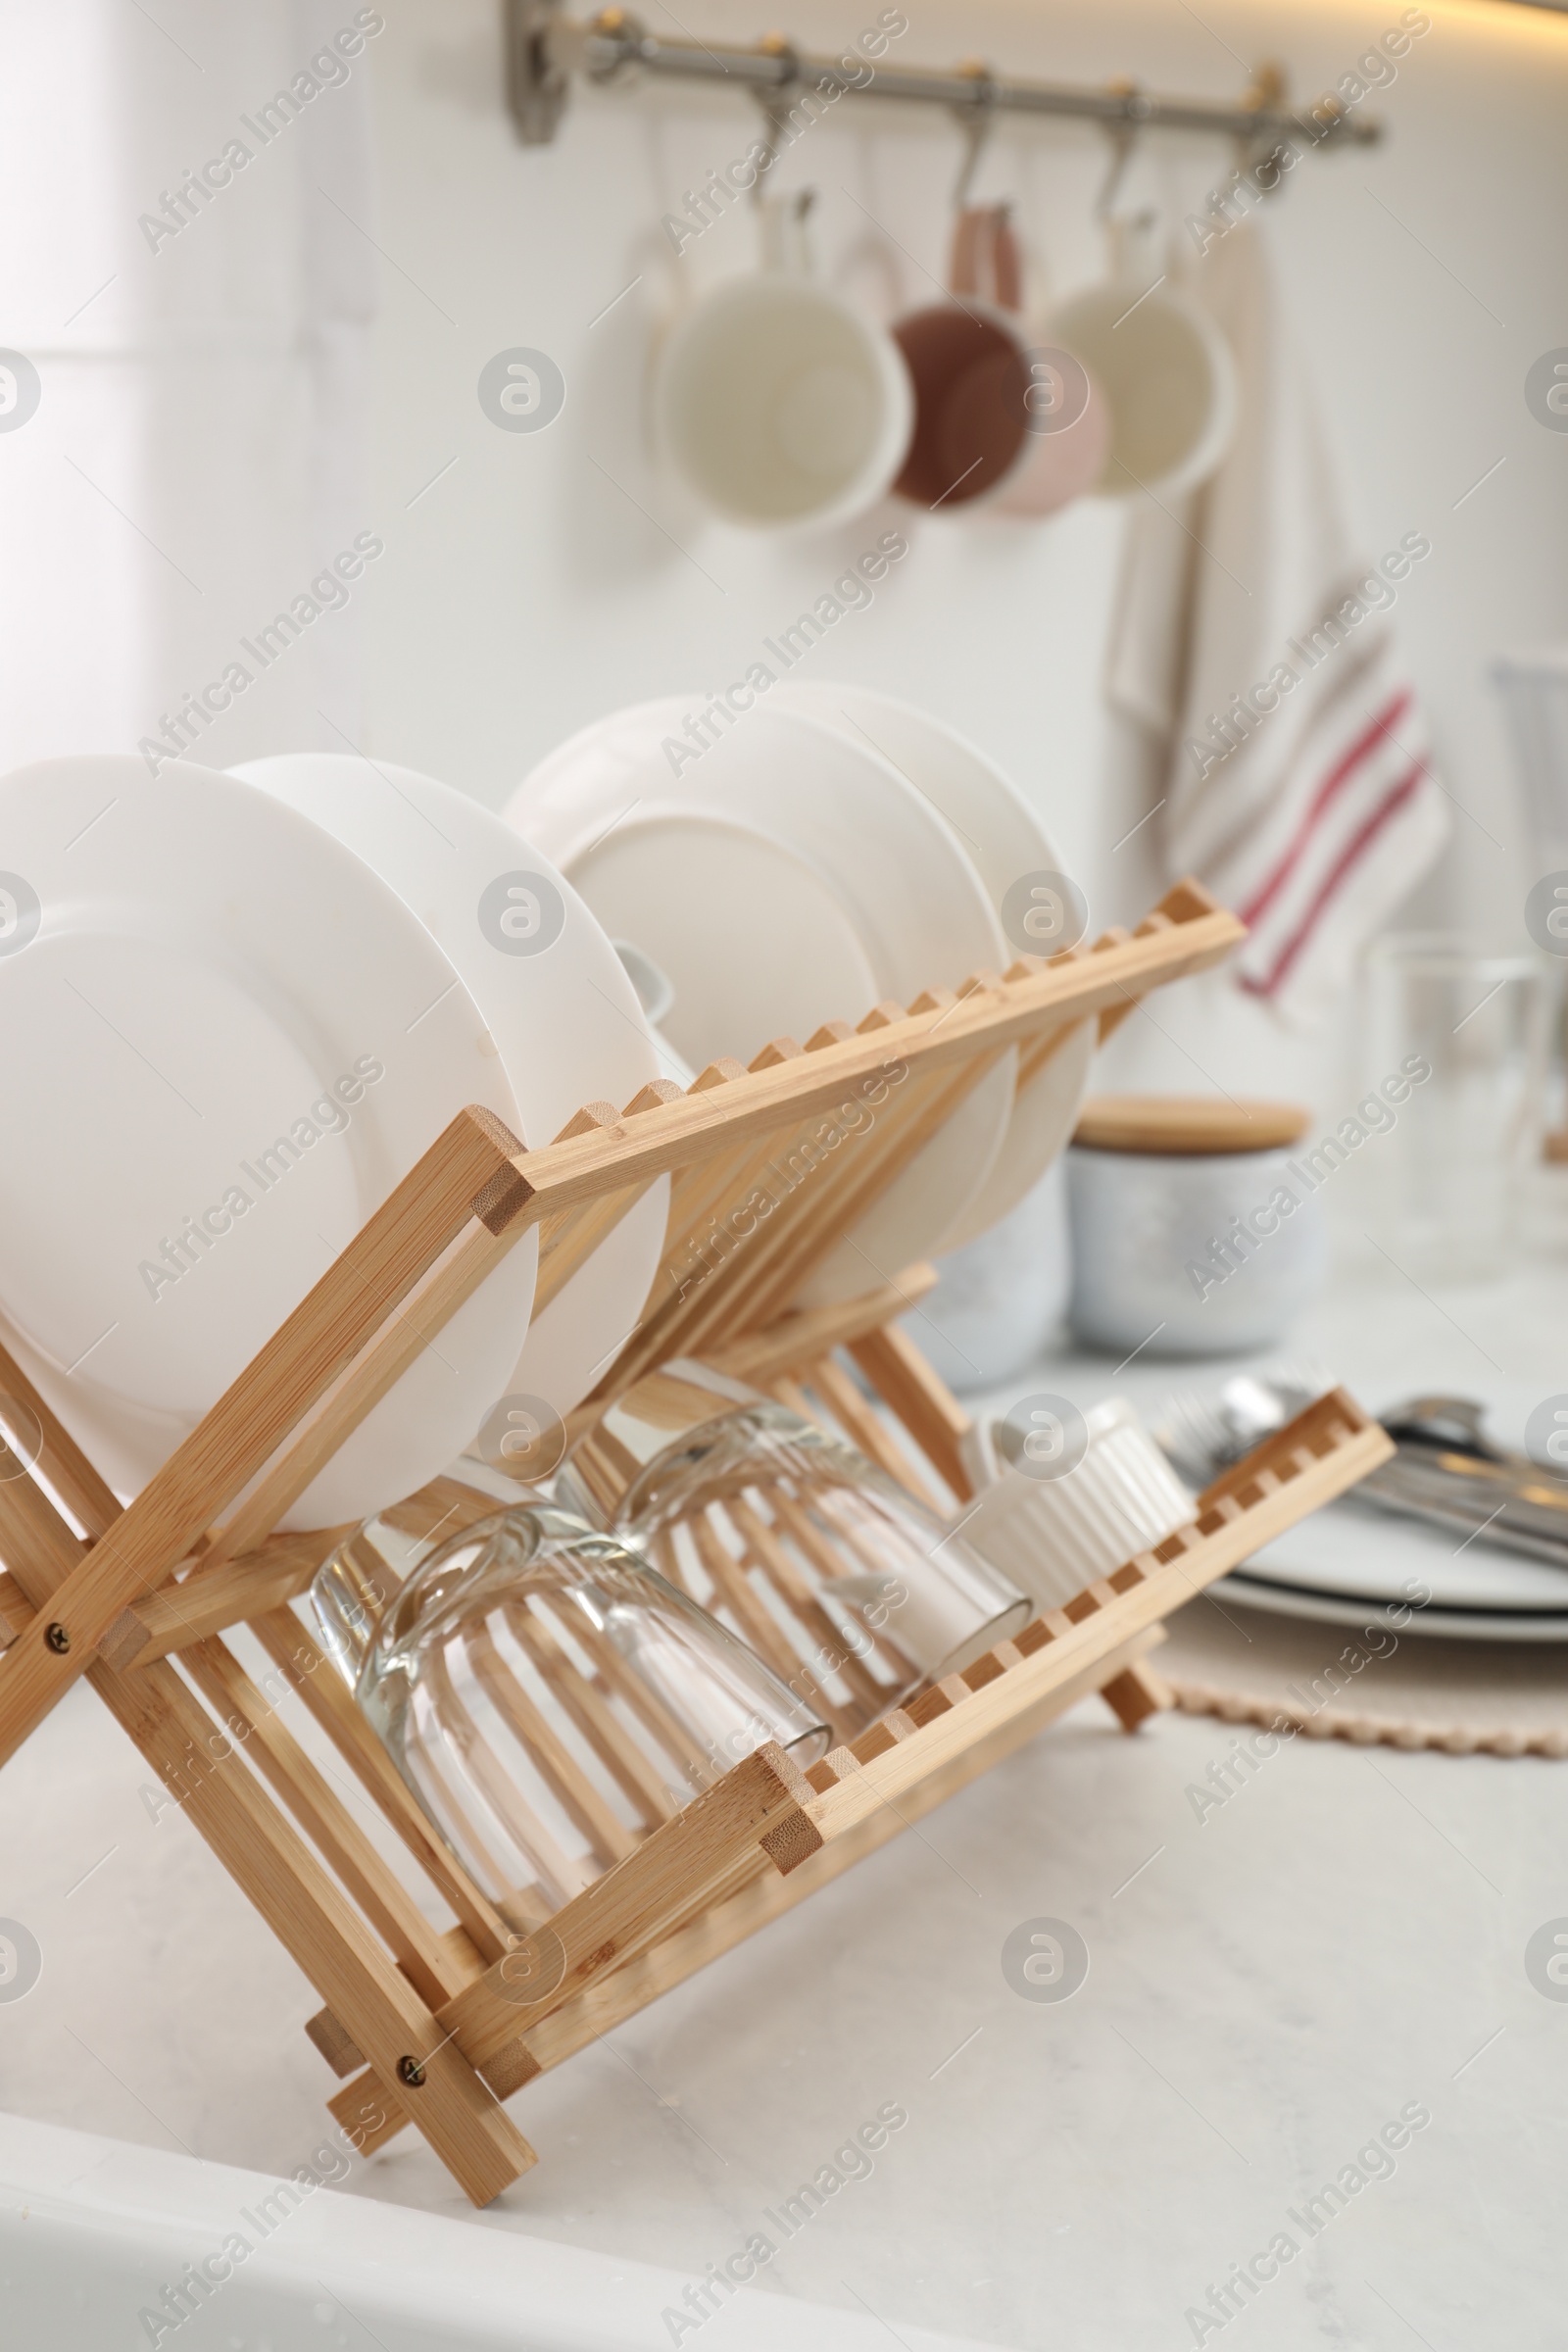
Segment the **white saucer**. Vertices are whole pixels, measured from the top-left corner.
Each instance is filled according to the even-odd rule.
[[[942,818],[874,752],[797,711],[760,703],[699,758],[672,764],[666,747],[700,701],[671,698],[614,713],[573,737],[526,777],[504,813],[571,876],[611,935],[635,942],[674,983],[674,1004],[662,1023],[676,1049],[699,1068],[723,1054],[748,1062],[771,1037],[787,1033],[803,1043],[827,1019],[858,1020],[878,1000],[907,1004],[924,990],[1007,960],[1004,939],[979,878]],[[1016,1062],[1007,1053],[803,1289],[801,1304],[821,1304],[861,1294],[941,1247],[983,1185],[1007,1129]]]
[[[232,770],[318,823],[368,863],[417,916],[466,983],[493,1036],[518,1106],[521,1138],[532,1149],[550,1143],[587,1100],[610,1100],[618,1109],[661,1072],[659,1057],[630,979],[608,938],[571,884],[497,816],[455,789],[396,764],[352,756],[311,753],[263,759]],[[563,1416],[596,1384],[634,1327],[658,1270],[667,1222],[669,1180],[661,1177],[615,1228],[612,1242],[587,1260],[532,1324],[506,1391],[541,1399]],[[538,954],[513,953],[497,944],[494,921],[487,930],[480,908],[497,878],[524,869],[557,894],[564,916],[560,930]]]
[[[180,762],[150,778],[140,759],[115,756],[46,761],[0,779],[0,842],[40,908],[36,934],[0,956],[0,1085],[9,1140],[0,1163],[0,1310],[25,1370],[120,1494],[135,1493],[263,1345],[451,1119],[469,1103],[484,1104],[515,1132],[520,1112],[482,1016],[440,949],[392,892],[331,837],[248,783]],[[458,1453],[505,1383],[527,1326],[538,1252],[532,1234],[519,1242],[307,1490],[284,1524],[300,1528],[358,1520],[414,1490]]]

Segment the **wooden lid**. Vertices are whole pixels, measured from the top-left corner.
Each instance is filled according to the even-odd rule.
[[[1073,1139],[1075,1144],[1097,1150],[1134,1153],[1190,1155],[1238,1153],[1280,1149],[1298,1142],[1310,1124],[1309,1110],[1290,1103],[1253,1101],[1234,1102],[1224,1097],[1112,1096],[1090,1099],[1084,1105]]]

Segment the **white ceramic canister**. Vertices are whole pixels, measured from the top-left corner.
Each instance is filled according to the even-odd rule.
[[[1240,1353],[1275,1346],[1320,1290],[1326,1271],[1326,1233],[1310,1171],[1293,1152],[1309,1124],[1306,1110],[1289,1104],[1174,1097],[1106,1097],[1086,1103],[1067,1160],[1073,1269],[1070,1322],[1081,1343],[1119,1354],[1200,1356]]]
[[[1069,1283],[1069,1252],[1064,1180],[1058,1159],[999,1224],[936,1261],[939,1281],[903,1323],[947,1385],[960,1395],[993,1388],[1018,1374],[1039,1355],[1065,1313]]]

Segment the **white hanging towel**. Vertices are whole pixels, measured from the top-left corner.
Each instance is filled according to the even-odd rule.
[[[1224,233],[1196,268],[1189,290],[1215,318],[1233,348],[1240,381],[1239,426],[1225,460],[1204,487],[1177,501],[1141,497],[1131,519],[1106,681],[1112,703],[1150,736],[1169,873],[1194,873],[1250,925],[1250,937],[1228,967],[1237,985],[1299,1029],[1320,1022],[1348,981],[1358,950],[1435,860],[1449,831],[1443,793],[1430,774],[1426,731],[1389,619],[1403,583],[1431,551],[1425,536],[1411,531],[1375,565],[1363,561],[1348,530],[1313,390],[1286,326],[1270,253],[1250,220]]]

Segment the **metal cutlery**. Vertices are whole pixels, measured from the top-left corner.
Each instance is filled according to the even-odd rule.
[[[1485,1408],[1473,1398],[1421,1395],[1395,1405],[1379,1417],[1397,1447],[1395,1457],[1366,1476],[1345,1499],[1438,1525],[1479,1541],[1568,1568],[1568,1482],[1558,1482],[1530,1457],[1497,1446],[1485,1435]],[[1171,1397],[1153,1434],[1179,1472],[1201,1488],[1280,1428],[1332,1383],[1312,1367],[1284,1366],[1265,1373],[1238,1375],[1214,1396],[1189,1392]]]

